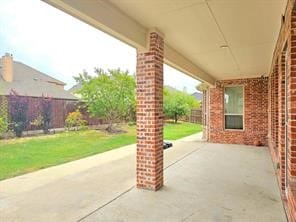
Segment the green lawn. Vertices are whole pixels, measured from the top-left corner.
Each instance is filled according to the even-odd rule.
[[[135,126],[126,126],[127,133],[110,135],[102,131],[93,130],[89,130],[74,132],[66,132],[53,135],[7,140],[0,140],[0,180],[12,177],[29,172],[78,159],[95,154],[101,153],[110,150],[129,144],[135,143],[136,139],[136,133]],[[197,124],[187,123],[182,123],[180,124],[166,124],[164,130],[164,138],[167,140],[173,140],[199,132],[202,130],[201,126]]]

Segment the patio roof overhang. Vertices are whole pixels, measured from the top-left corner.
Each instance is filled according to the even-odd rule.
[[[267,74],[271,65],[272,55],[276,42],[281,23],[281,16],[286,9],[287,0],[253,0],[247,1],[225,0],[189,0],[185,1],[173,0],[151,1],[139,0],[43,0],[51,5],[115,37],[140,50],[147,50],[147,37],[151,29],[157,28],[165,37],[165,63],[195,78],[213,85],[216,80],[256,77]]]
[[[268,74],[271,64],[274,50],[282,21],[281,16],[285,11],[287,4],[286,0],[251,0],[245,1],[229,0],[105,0],[43,0],[55,7],[123,41],[137,49],[137,118],[137,188],[156,190],[162,188],[164,179],[163,174],[163,63],[166,63],[191,76],[213,86],[216,80],[233,79],[239,79],[257,77]]]

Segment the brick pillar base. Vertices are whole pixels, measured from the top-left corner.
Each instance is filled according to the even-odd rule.
[[[163,186],[163,50],[164,42],[162,37],[157,32],[152,32],[150,35],[150,45],[148,51],[142,53],[138,52],[137,57],[137,187],[152,190],[157,190]]]

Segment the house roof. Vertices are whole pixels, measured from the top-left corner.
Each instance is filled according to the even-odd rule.
[[[77,91],[81,89],[82,85],[80,84],[81,83],[77,84],[70,88],[68,91],[69,92],[73,94],[75,94]]]
[[[169,85],[164,85],[164,88],[172,92],[181,92],[181,91]]]
[[[199,92],[195,92],[191,95],[197,99],[195,100],[201,101],[203,96],[203,94]]]
[[[20,62],[13,61],[13,82],[6,82],[2,77],[2,69],[0,69],[0,95],[9,95],[12,90],[16,91],[18,94],[24,96],[41,97],[42,95],[47,96],[54,98],[65,99],[77,100],[77,98],[70,93],[64,90],[65,83],[61,81],[51,77],[35,69]]]

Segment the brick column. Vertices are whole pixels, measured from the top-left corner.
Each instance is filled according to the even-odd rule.
[[[151,32],[149,36],[150,45],[148,51],[144,52],[138,52],[137,57],[137,187],[152,190],[157,190],[163,186],[163,58],[164,42],[162,36],[155,32]]]
[[[271,80],[271,120],[272,144],[273,151],[276,156],[274,157],[277,158],[278,150],[278,64],[277,62],[273,68]]]
[[[273,71],[269,76],[268,81],[268,145],[270,149],[270,152],[273,153],[272,136],[272,75]]]
[[[202,105],[202,116],[203,134],[203,139],[208,140],[209,138],[209,89],[205,90],[203,90]]]
[[[279,88],[278,81],[279,74],[278,71],[278,64],[276,63],[274,70],[274,86],[273,90],[274,94],[274,107],[273,105],[274,111],[274,115],[273,120],[274,126],[273,124],[274,129],[273,133],[274,133],[273,137],[275,153],[277,156],[278,152],[278,86]]]
[[[285,144],[286,146],[285,135],[285,95],[285,53],[284,51],[278,60],[278,69],[279,73],[278,84],[279,88],[278,89],[278,153],[279,171],[280,187],[282,191],[282,193],[285,189],[285,171],[286,165],[285,161],[286,157],[285,158],[286,151]]]
[[[272,70],[271,74],[269,78],[269,110],[270,114],[269,131],[269,143],[274,159],[275,157],[275,146],[274,139],[275,132],[274,109],[274,104],[275,97],[274,99],[275,92],[274,94],[275,89],[274,85],[275,67],[273,67]]]

